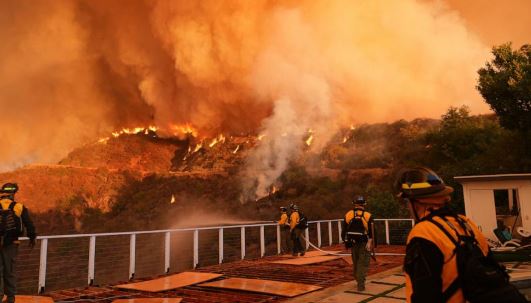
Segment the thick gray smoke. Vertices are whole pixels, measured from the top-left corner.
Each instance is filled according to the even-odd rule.
[[[450,105],[468,104],[475,113],[488,111],[474,88],[477,69],[487,60],[489,47],[467,28],[466,22],[441,2],[405,0],[400,1],[286,0],[185,1],[177,0],[55,0],[0,0],[0,89],[0,105],[2,109],[2,125],[0,131],[4,144],[0,152],[0,171],[33,162],[55,162],[73,148],[125,127],[155,125],[168,133],[175,125],[192,124],[201,134],[234,133],[262,133],[266,135],[248,162],[253,194],[260,196],[300,151],[311,128],[314,138],[311,149],[319,150],[339,127],[359,122],[385,121],[390,119],[439,116]]]

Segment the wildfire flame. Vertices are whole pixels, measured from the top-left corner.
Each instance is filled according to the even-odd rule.
[[[197,137],[198,135],[198,131],[190,124],[178,125],[172,124],[174,125],[170,125],[170,128],[173,133],[175,136],[184,135],[190,135],[194,137]]]
[[[193,153],[195,153],[200,150],[203,146],[202,143],[198,143],[195,148],[194,147]]]
[[[211,148],[217,144],[220,143],[224,143],[226,139],[224,135],[223,134],[219,134],[221,135],[218,135],[218,137],[214,138],[209,145],[210,149]]]
[[[143,127],[127,128],[123,128],[122,130],[111,132],[112,136],[116,138],[124,134],[130,135],[131,134],[141,134],[139,133],[149,134],[149,131],[156,132],[159,128],[155,126],[149,126],[147,127]]]
[[[234,149],[233,154],[236,154],[240,148],[240,145],[239,145]]]
[[[348,141],[348,137],[346,136],[345,136],[342,141],[342,143],[346,143]]]
[[[314,138],[312,133],[305,141],[306,145],[309,146],[312,144]]]
[[[257,138],[260,142],[266,135],[264,134],[262,134],[258,136]]]
[[[107,143],[110,138],[108,137],[104,137],[106,138],[100,138],[98,141],[98,143],[102,143],[103,144]]]

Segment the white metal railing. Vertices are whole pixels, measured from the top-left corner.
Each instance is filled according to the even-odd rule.
[[[262,223],[258,224],[232,225],[225,226],[203,227],[171,229],[161,230],[105,233],[40,236],[36,238],[40,241],[40,251],[38,281],[38,293],[44,292],[46,286],[46,282],[48,247],[49,240],[58,239],[89,238],[88,255],[88,264],[87,281],[88,285],[93,285],[95,278],[96,244],[98,238],[110,236],[129,236],[129,279],[134,279],[136,270],[136,243],[137,235],[154,234],[164,234],[164,268],[161,269],[161,273],[170,273],[171,246],[171,233],[193,232],[193,262],[192,267],[195,268],[199,265],[199,231],[212,230],[217,230],[219,239],[218,246],[218,261],[220,265],[224,260],[224,230],[231,228],[240,228],[240,243],[241,247],[240,258],[245,260],[246,254],[246,229],[255,228],[259,228],[259,237],[260,257],[265,257],[266,251],[265,226],[276,226],[276,242],[277,254],[281,254],[281,233],[280,226],[276,223]],[[322,225],[327,225],[328,231],[328,245],[334,244],[332,226],[336,222],[338,232],[337,243],[341,242],[341,219],[336,219],[332,220],[327,220],[309,221],[309,224],[316,224],[317,247],[322,247],[322,234],[321,229]],[[391,243],[389,223],[397,221],[410,222],[412,228],[414,224],[414,220],[408,219],[375,219],[375,222],[384,222],[385,240],[386,245]],[[305,238],[310,240],[310,228],[305,230]],[[305,247],[309,247],[308,240]],[[21,238],[21,240],[27,240],[27,238]]]

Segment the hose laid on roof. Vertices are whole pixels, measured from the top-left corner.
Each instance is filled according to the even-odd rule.
[[[312,243],[303,236],[301,235],[302,238],[313,248],[328,255],[341,256],[351,256],[351,254],[337,253],[338,252],[326,251],[321,249]],[[376,256],[405,256],[405,254],[401,253],[375,253]]]

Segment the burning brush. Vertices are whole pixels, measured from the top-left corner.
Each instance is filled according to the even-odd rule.
[[[280,186],[275,185],[271,185],[269,188],[268,194],[262,197],[257,197],[255,201],[257,204],[267,206],[271,206],[273,202],[277,201],[277,200],[281,199],[282,195],[282,190],[281,192]]]

